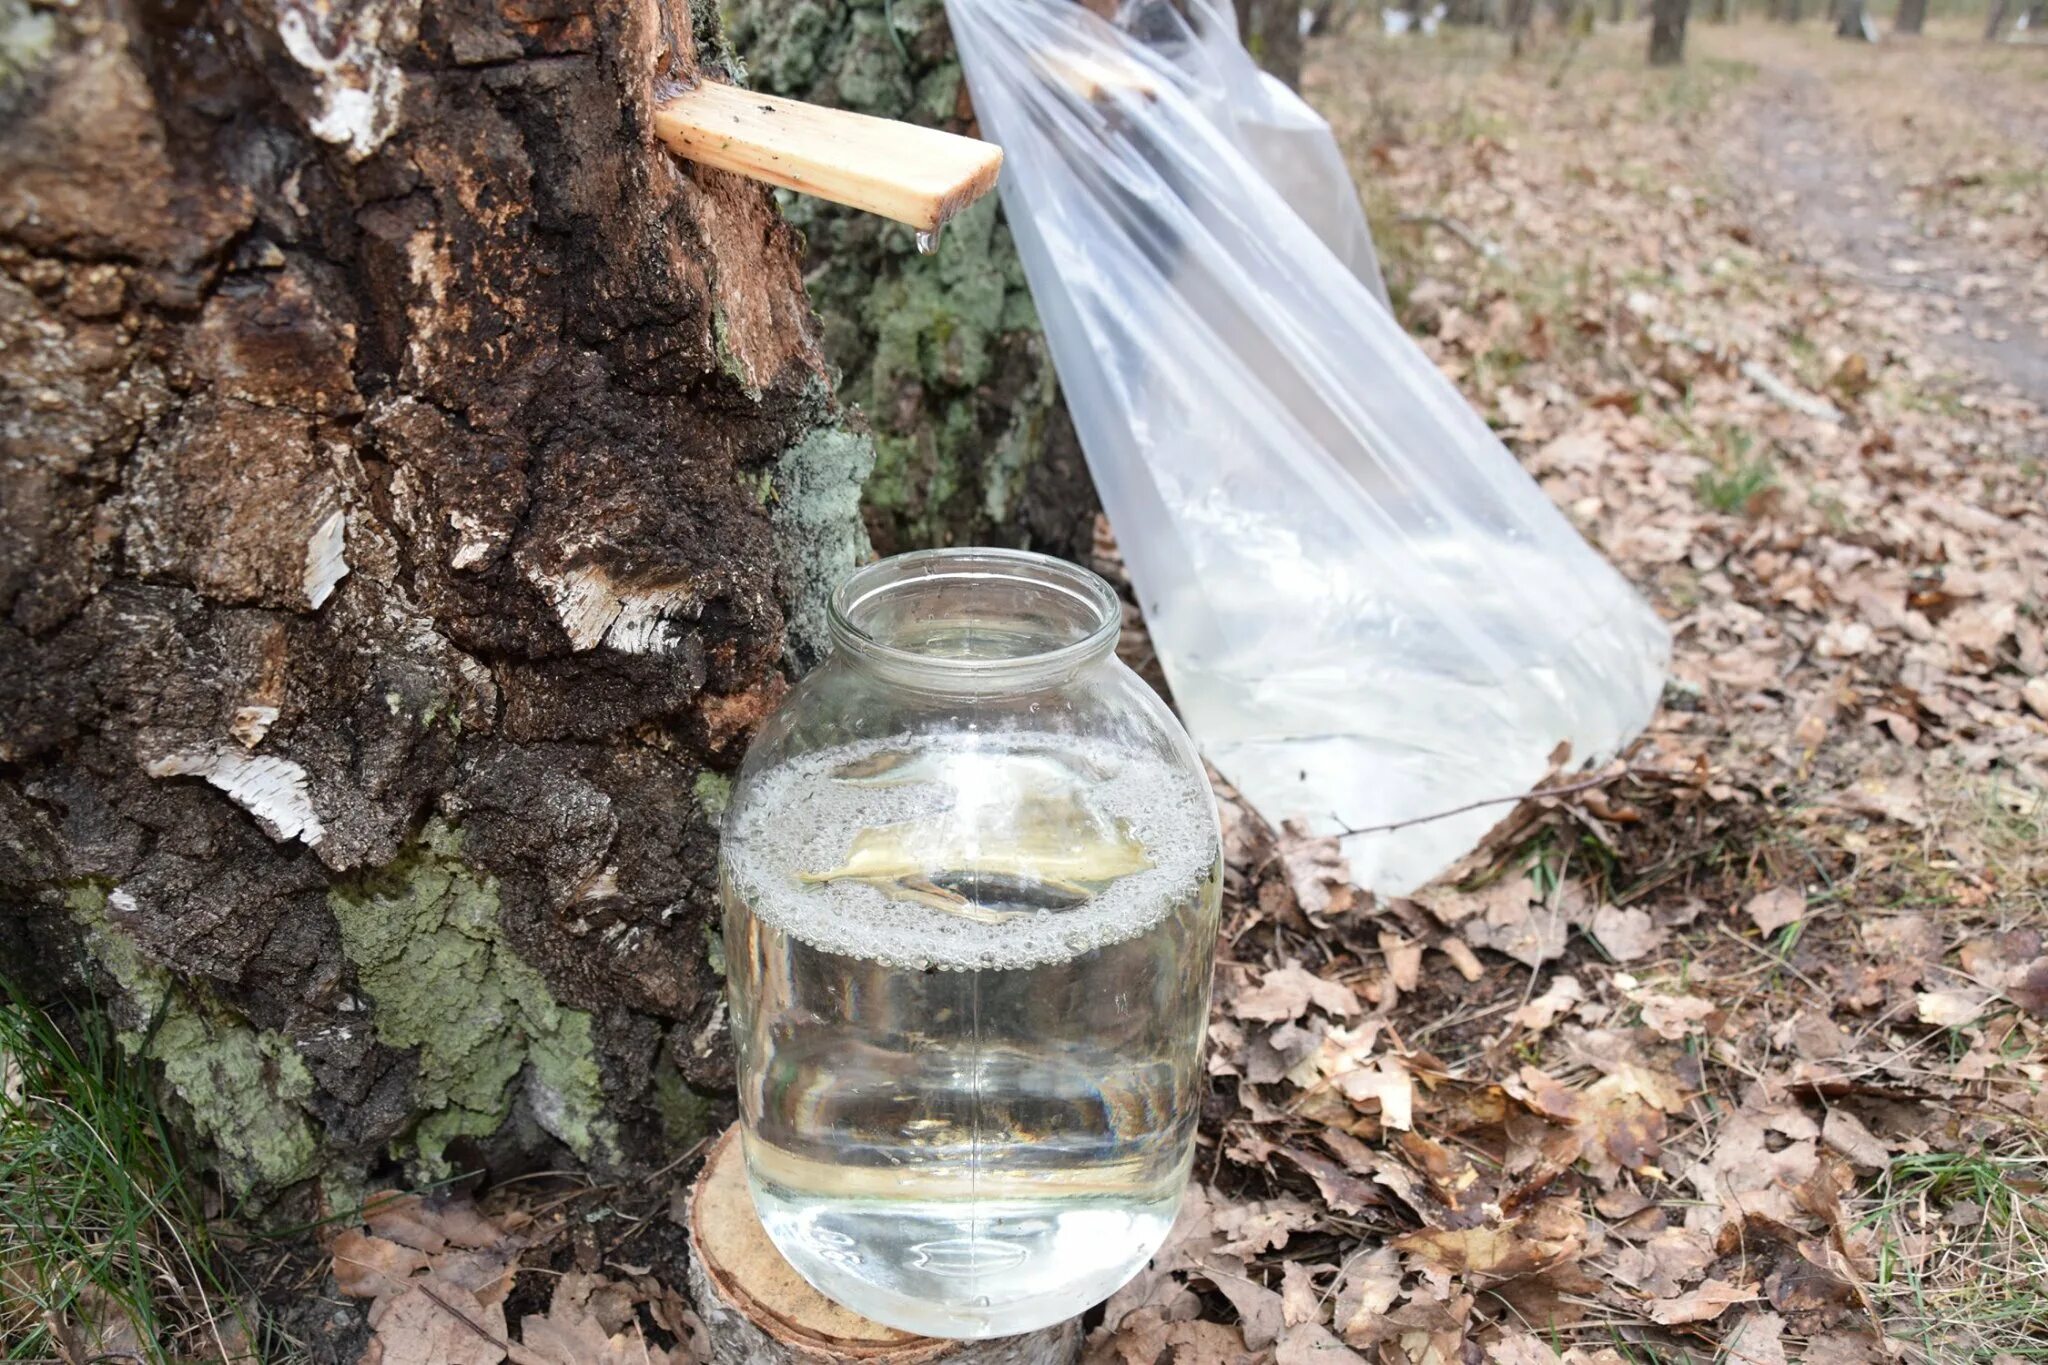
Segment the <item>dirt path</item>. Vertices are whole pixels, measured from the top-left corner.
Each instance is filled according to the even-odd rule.
[[[1812,263],[1823,274],[1896,295],[1900,310],[1922,317],[1929,346],[1973,377],[2013,391],[2048,409],[2048,337],[2028,313],[2028,303],[2011,278],[2017,263],[1961,234],[1931,234],[1911,220],[1901,185],[1883,167],[1860,132],[1833,108],[1821,76],[1798,65],[1796,48],[1783,65],[1766,65],[1749,94],[1742,134],[1733,142],[1731,172],[1769,201],[1759,215],[1782,228],[1776,246]]]

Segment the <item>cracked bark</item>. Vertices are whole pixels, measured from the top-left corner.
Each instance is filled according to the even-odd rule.
[[[838,428],[792,234],[758,185],[672,162],[648,134],[650,91],[719,59],[715,5],[662,0],[613,5],[225,0],[144,6],[89,1],[22,12],[0,55],[0,968],[41,992],[112,987],[130,1025],[174,1013],[226,1057],[268,1058],[249,1076],[193,1066],[179,1102],[219,1153],[236,1153],[235,1124],[282,1125],[284,1147],[243,1153],[231,1175],[250,1188],[410,1159],[417,1168],[574,1157],[627,1167],[656,1157],[729,1081],[708,954],[721,778],[783,689],[822,582],[863,547],[852,508],[866,445]],[[392,1012],[427,999],[463,1026],[459,1038],[422,1042]],[[436,931],[394,933],[391,958],[357,960],[402,911]],[[471,1084],[460,1104],[427,1088],[437,1067]],[[507,1019],[469,1017],[485,998],[506,1002]]]

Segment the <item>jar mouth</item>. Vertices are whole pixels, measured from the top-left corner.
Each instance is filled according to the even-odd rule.
[[[1089,570],[1040,553],[992,548],[949,548],[900,554],[860,568],[839,584],[830,601],[829,624],[835,648],[854,658],[884,666],[915,681],[984,680],[993,685],[1062,674],[1113,651],[1121,626],[1121,603],[1106,581]]]

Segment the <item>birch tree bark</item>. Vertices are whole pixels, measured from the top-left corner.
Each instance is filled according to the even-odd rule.
[[[1649,63],[1654,66],[1674,65],[1683,62],[1685,32],[1690,0],[1653,0],[1648,55]]]
[[[1087,560],[1098,504],[998,201],[992,195],[949,223],[933,255],[918,255],[910,230],[815,200],[790,198],[784,207],[808,243],[806,279],[825,324],[824,349],[840,377],[839,393],[873,430],[878,462],[866,490],[866,517],[875,546],[882,553],[934,544],[1000,543]],[[888,6],[856,0],[727,0],[733,43],[746,57],[749,81],[756,89],[964,132],[974,128],[972,106],[946,25],[942,0],[895,0]]]
[[[150,6],[8,6],[0,101],[0,969],[46,993],[92,983],[161,1062],[167,1091],[230,1187],[265,1195],[402,1161],[413,1178],[534,1158],[630,1168],[699,1133],[729,1075],[718,1001],[714,848],[727,771],[820,638],[822,591],[865,547],[855,508],[871,449],[838,424],[791,233],[760,186],[675,162],[649,136],[654,92],[731,66],[710,0],[557,5],[269,0]]]

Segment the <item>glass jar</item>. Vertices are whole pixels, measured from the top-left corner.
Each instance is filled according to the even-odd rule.
[[[1221,846],[1213,799],[1194,748],[1167,708],[1115,655],[1121,604],[1097,575],[1045,556],[988,548],[906,554],[859,569],[840,586],[831,605],[832,650],[757,734],[734,792],[721,845],[725,940],[746,1165],[760,1219],[783,1254],[821,1293],[882,1324],[932,1336],[985,1337],[1022,1332],[1064,1320],[1112,1294],[1151,1257],[1173,1221],[1189,1170],[1204,1079],[1200,1065],[1220,898]]]

